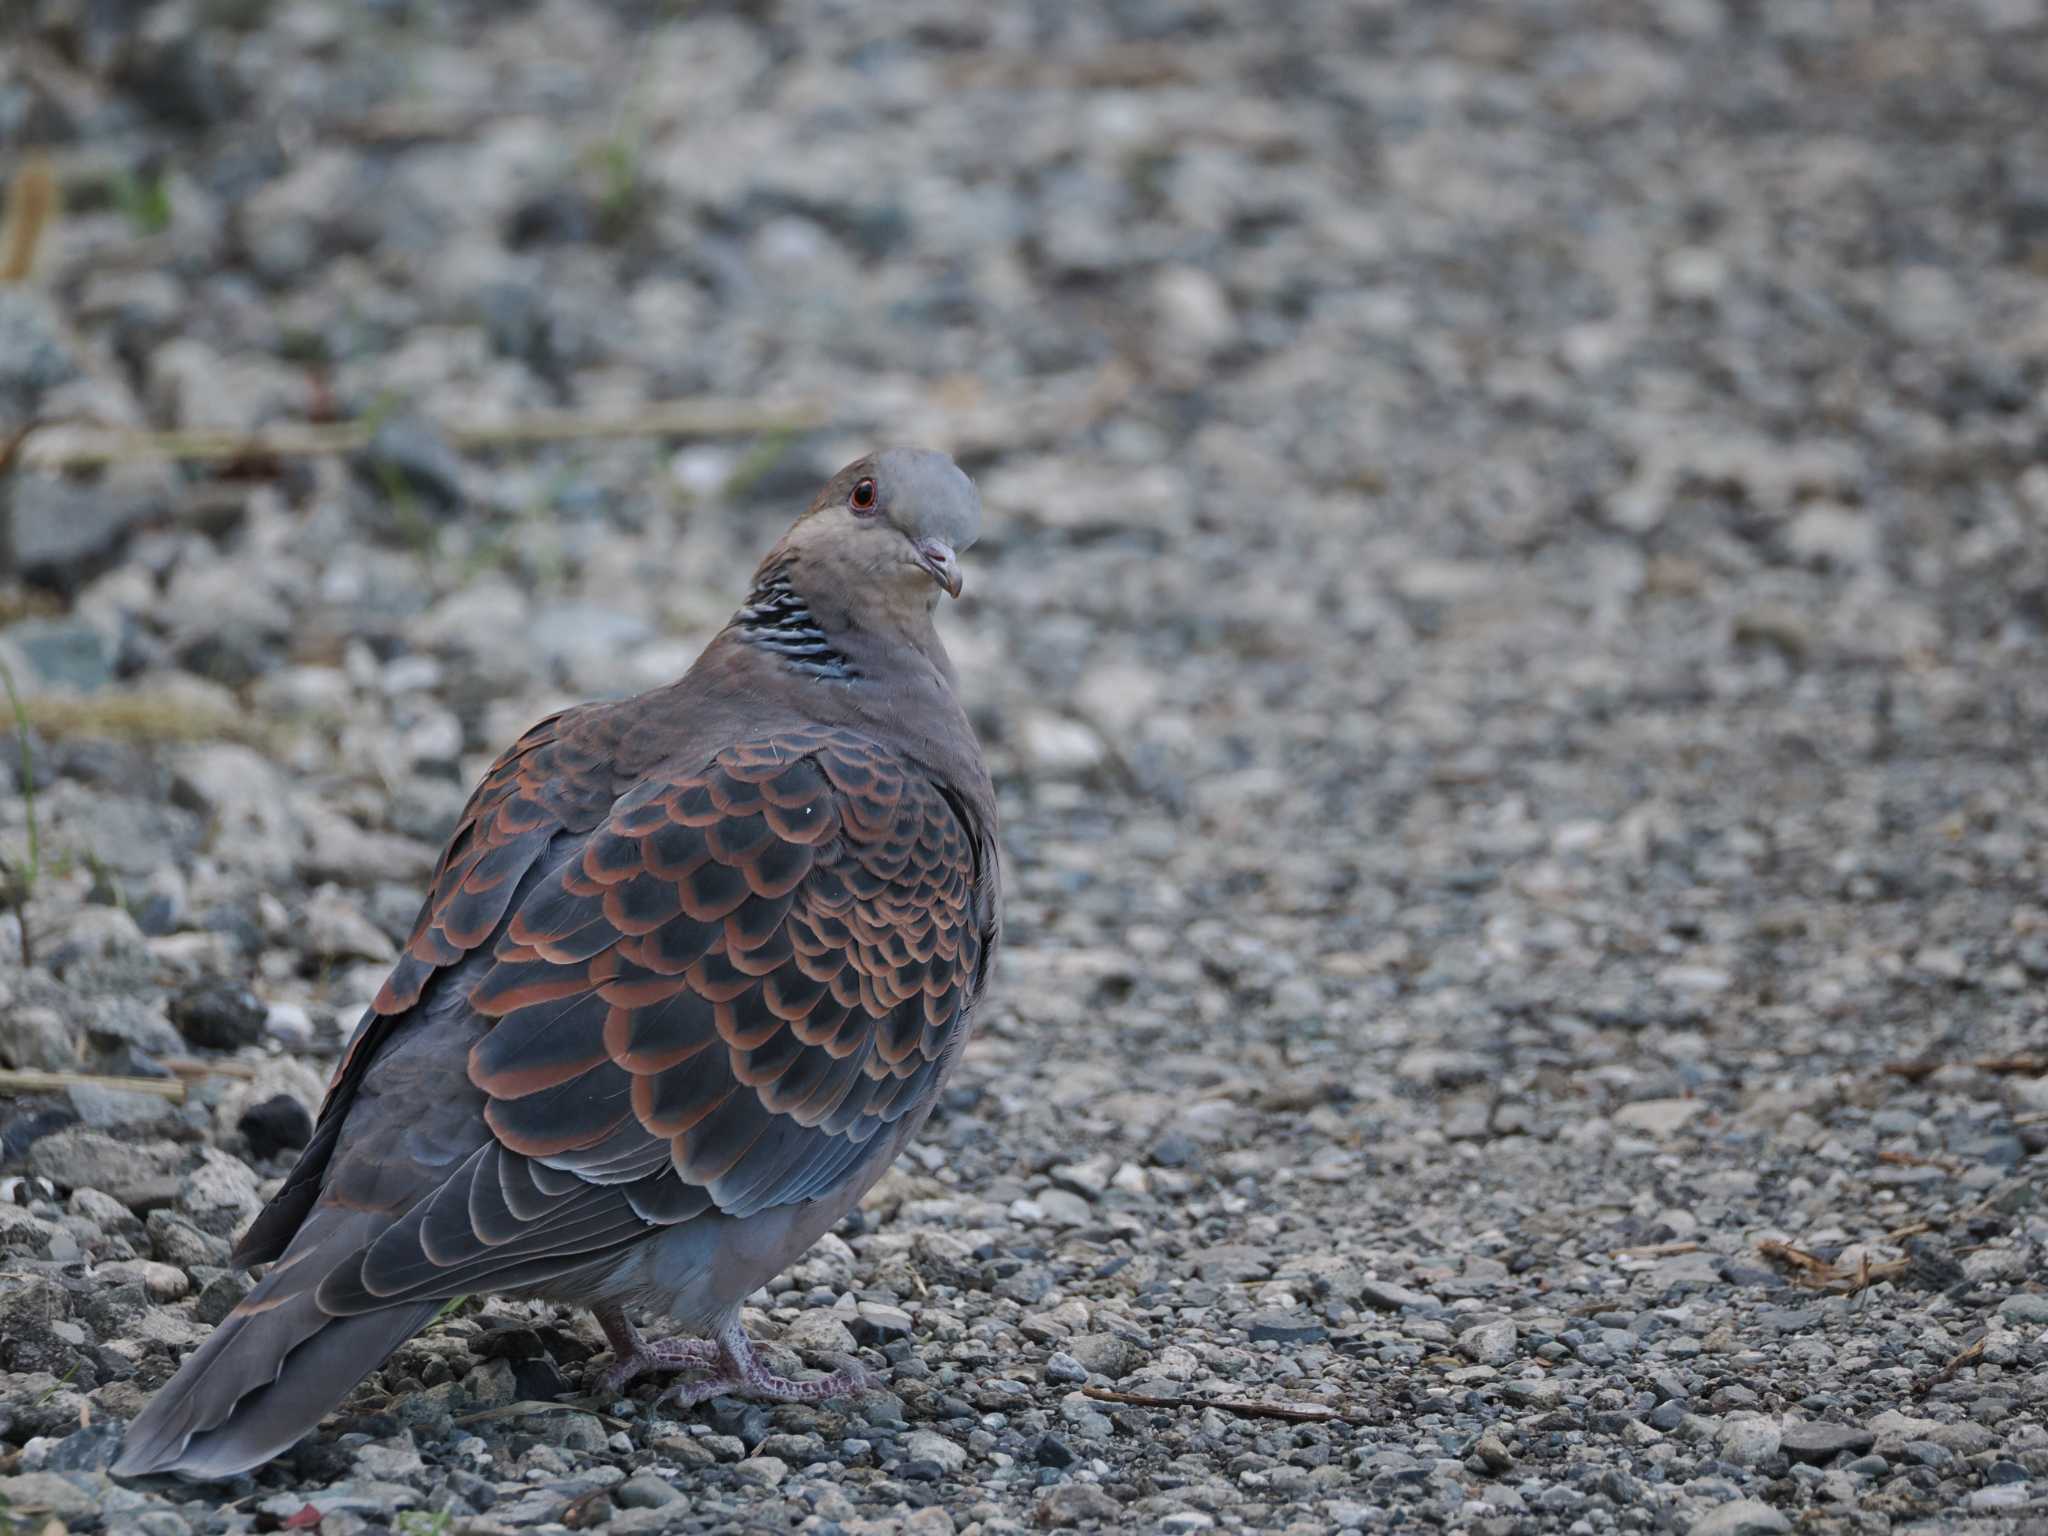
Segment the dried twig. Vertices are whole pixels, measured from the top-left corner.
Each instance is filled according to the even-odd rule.
[[[36,775],[31,751],[27,713],[10,668],[0,660],[0,682],[10,707],[20,756],[20,786],[24,805],[27,852],[27,865],[15,870],[0,860],[0,894],[16,912],[19,925],[21,963],[25,969],[34,963],[29,907],[42,871],[41,851],[36,796]]]
[[[159,1057],[158,1064],[180,1078],[198,1078],[217,1076],[241,1080],[253,1080],[258,1070],[258,1064],[233,1060],[212,1060],[188,1057]]]
[[[1952,1159],[1924,1155],[1902,1150],[1879,1151],[1876,1158],[1879,1162],[1895,1166],[1918,1167],[1932,1167],[1951,1174],[1959,1172],[1961,1165]]]
[[[1959,1352],[1944,1365],[1914,1385],[1915,1395],[1924,1395],[1934,1387],[1949,1381],[1963,1368],[1981,1358],[1985,1349],[1986,1337],[1980,1337]]]
[[[1772,1240],[1757,1243],[1759,1253],[1792,1269],[1794,1281],[1810,1288],[1846,1295],[1853,1295],[1880,1281],[1890,1279],[1905,1272],[1911,1261],[1904,1259],[1871,1262],[1866,1250],[1853,1270],[1847,1270],[1788,1244]]]
[[[442,431],[457,450],[637,437],[710,438],[808,430],[829,419],[823,407],[811,402],[732,401],[714,398],[689,398],[656,403],[634,411],[601,414],[566,411],[539,411],[496,422],[443,423]],[[330,423],[285,423],[252,432],[207,429],[143,432],[104,429],[76,435],[43,433],[17,451],[22,462],[41,469],[72,470],[149,460],[235,462],[330,456],[358,451],[370,443],[376,423],[361,419]]]
[[[1292,1422],[1337,1422],[1360,1424],[1373,1422],[1362,1415],[1349,1414],[1337,1409],[1315,1404],[1286,1404],[1237,1399],[1205,1399],[1190,1397],[1164,1397],[1084,1385],[1082,1395],[1098,1401],[1130,1406],[1167,1409],[1213,1409],[1239,1417],[1276,1419]]]
[[[585,1413],[597,1419],[611,1429],[617,1430],[627,1428],[625,1422],[583,1404],[572,1402],[552,1402],[540,1400],[525,1400],[459,1417],[453,1421],[458,1427],[510,1418],[559,1413]]]
[[[12,430],[0,444],[0,474],[4,474],[20,454],[24,446],[32,434],[50,423],[47,417],[33,417]]]
[[[1615,1251],[1612,1257],[1636,1259],[1683,1255],[1701,1251],[1702,1245],[1696,1241],[1684,1240],[1624,1249]],[[1607,1304],[1603,1302],[1601,1310],[1609,1310]]]
[[[58,187],[50,162],[46,154],[34,153],[25,159],[8,182],[4,203],[0,210],[0,282],[15,283],[28,279],[44,235],[58,209]]]
[[[1960,1062],[1921,1060],[1889,1063],[1882,1069],[1886,1074],[1918,1082],[1949,1066],[1961,1066],[1996,1075],[2011,1074],[2048,1075],[2048,1057],[2031,1055],[1982,1057]]]
[[[65,1091],[76,1086],[96,1087],[108,1090],[152,1095],[181,1103],[186,1096],[187,1086],[183,1080],[30,1069],[0,1069],[0,1095]]]
[[[160,1063],[173,1075],[168,1078],[110,1075],[74,1071],[0,1068],[0,1095],[64,1091],[75,1086],[93,1086],[108,1090],[154,1095],[177,1103],[186,1099],[189,1080],[215,1076],[247,1081],[254,1078],[259,1067],[253,1063],[229,1060],[213,1061],[187,1057],[163,1058]]]
[[[1768,1258],[1810,1275],[1832,1275],[1832,1265],[1816,1256],[1777,1240],[1762,1240],[1757,1243],[1758,1252]]]
[[[555,1519],[570,1530],[582,1530],[600,1526],[608,1520],[613,1512],[609,1488],[598,1488],[577,1497],[568,1504]]]

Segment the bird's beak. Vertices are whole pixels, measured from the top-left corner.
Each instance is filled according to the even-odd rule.
[[[950,545],[938,539],[921,539],[915,545],[920,561],[949,596],[957,599],[962,591],[963,581],[957,557]]]

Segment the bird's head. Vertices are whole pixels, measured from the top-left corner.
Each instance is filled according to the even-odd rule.
[[[849,591],[864,591],[887,606],[916,607],[928,613],[941,590],[957,598],[963,586],[959,557],[977,539],[981,523],[981,499],[972,481],[949,457],[937,451],[892,447],[866,456],[843,468],[824,488],[776,549],[815,571],[827,568]]]

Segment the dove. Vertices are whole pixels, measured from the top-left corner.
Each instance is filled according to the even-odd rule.
[[[652,1371],[680,1377],[659,1398],[686,1406],[722,1393],[812,1402],[865,1388],[862,1368],[791,1380],[769,1369],[738,1322],[741,1304],[848,1214],[926,1120],[968,1037],[1000,937],[1000,879],[994,790],[933,620],[940,592],[957,597],[982,514],[974,483],[944,454],[894,447],[856,461],[834,477],[760,564],[743,605],[680,680],[633,698],[578,706],[540,722],[499,758],[470,799],[440,860],[410,939],[347,1046],[303,1156],[235,1248],[236,1263],[270,1268],[128,1426],[115,1472],[221,1479],[264,1463],[304,1437],[364,1376],[457,1296],[498,1293],[590,1308],[612,1348],[611,1390]],[[661,1319],[676,1336],[645,1340],[628,1318],[631,1311]]]

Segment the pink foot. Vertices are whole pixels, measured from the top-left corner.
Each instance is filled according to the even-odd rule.
[[[749,1337],[736,1322],[717,1333],[714,1347],[719,1358],[706,1378],[672,1385],[655,1401],[672,1402],[685,1409],[727,1393],[771,1401],[809,1403],[866,1392],[876,1384],[876,1378],[863,1367],[853,1363],[829,1375],[799,1380],[777,1375],[760,1360]]]
[[[720,1363],[720,1351],[710,1340],[673,1338],[644,1343],[638,1353],[619,1360],[604,1374],[603,1385],[607,1394],[616,1394],[641,1376],[652,1373],[667,1373],[695,1368],[713,1368]]]
[[[645,1342],[619,1308],[599,1308],[594,1313],[613,1350],[616,1360],[601,1380],[606,1394],[615,1394],[642,1375],[693,1369],[713,1369],[721,1364],[723,1356],[720,1346],[710,1339],[674,1338]]]

